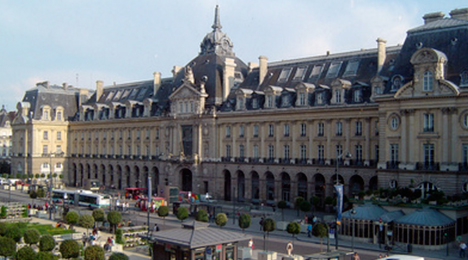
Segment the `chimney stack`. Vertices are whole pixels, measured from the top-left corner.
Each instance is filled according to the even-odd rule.
[[[97,81],[96,82],[96,102],[98,102],[100,98],[103,93],[103,81],[99,80]]]
[[[223,79],[224,77],[223,84],[223,101],[226,100],[230,92],[234,85],[235,75],[235,69],[237,65],[235,64],[235,60],[231,58],[225,58],[225,64],[223,72]]]
[[[250,62],[248,63],[249,71],[250,72],[255,68],[259,67],[258,63],[252,62]]]
[[[63,89],[66,90],[68,89],[68,83],[62,83]]]
[[[430,13],[426,14],[423,16],[424,22],[424,24],[426,24],[439,20],[443,19],[445,16],[446,15],[442,12],[433,12],[435,13]]]
[[[468,21],[468,8],[463,8],[461,9],[455,9],[450,12],[451,18],[456,19]]]
[[[159,72],[154,72],[153,74],[154,78],[153,87],[153,97],[155,97],[161,85],[161,73]]]
[[[266,56],[260,56],[259,59],[259,84],[260,86],[263,82],[267,73],[268,67],[267,63],[268,59]]]
[[[377,64],[378,66],[377,73],[378,75],[383,67],[386,57],[386,40],[382,39],[383,38],[378,38],[377,40],[378,46],[378,50]]]

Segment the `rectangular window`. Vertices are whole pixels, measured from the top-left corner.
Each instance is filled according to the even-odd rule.
[[[353,93],[353,98],[355,103],[359,103],[362,102],[362,90],[360,89],[356,89]]]
[[[258,158],[259,156],[259,152],[258,145],[254,145],[253,148],[253,156],[254,158]]]
[[[307,157],[307,152],[306,145],[300,145],[300,158],[301,160],[305,160]]]
[[[434,114],[430,113],[425,113],[424,116],[424,132],[434,132]]]
[[[245,150],[244,145],[239,145],[239,156],[240,158],[244,158],[245,156]]]
[[[463,144],[462,147],[462,157],[463,155],[462,161],[465,165],[468,164],[468,144]]]
[[[322,145],[318,145],[318,160],[320,160],[320,161],[324,160],[324,146]]]
[[[57,145],[56,148],[56,153],[61,153],[62,151],[61,145]]]
[[[337,122],[336,125],[336,136],[342,136],[342,122]]]
[[[337,160],[341,160],[343,159],[338,157],[342,156],[341,157],[343,156],[343,150],[342,145],[336,145],[336,158],[337,158],[339,159]]]
[[[306,104],[306,93],[302,92],[303,93],[299,93],[299,106],[305,106]]]
[[[398,162],[399,158],[398,159],[399,148],[398,144],[391,144],[390,147],[391,151],[390,152],[390,159],[392,163]]]
[[[361,136],[362,134],[362,122],[360,121],[356,121],[355,125],[356,129],[356,136]]]
[[[318,123],[318,136],[324,136],[324,123],[320,123],[322,122]]]
[[[150,131],[148,128],[146,131],[146,139],[149,139],[150,135]]]
[[[258,125],[254,125],[253,128],[253,137],[258,137],[259,133],[259,126]]]
[[[272,99],[275,98],[271,95],[268,95],[267,98],[267,108],[273,108],[274,104],[274,100]]]
[[[284,135],[285,137],[289,137],[290,133],[290,129],[289,124],[285,124],[284,127]]]
[[[324,93],[323,91],[321,92],[317,92],[316,95],[316,102],[319,106],[320,105],[324,103]]]
[[[49,153],[48,150],[48,145],[43,145],[43,154],[48,154]]]
[[[226,157],[229,157],[227,158],[231,157],[231,145],[226,145]]]
[[[290,149],[289,145],[284,145],[284,159],[289,159],[290,157]]]
[[[231,137],[231,127],[230,126],[226,126],[226,136],[227,138]]]
[[[342,63],[341,61],[337,62],[334,62],[330,64],[326,77],[327,78],[333,78],[337,77],[341,67]]]
[[[252,101],[252,108],[255,109],[259,108],[258,98],[257,100],[257,98],[253,98]]]
[[[292,70],[292,68],[284,68],[281,72],[279,77],[278,82],[286,82],[289,77],[290,74]]]
[[[57,112],[57,120],[61,121],[62,119],[62,112]]]
[[[244,109],[244,97],[239,97],[237,100],[237,109],[240,110]]]
[[[157,141],[160,137],[160,130],[158,129],[156,129],[156,139]]]
[[[362,161],[362,145],[356,145],[355,148],[355,152],[356,156],[355,157],[357,161]]]
[[[242,137],[240,138],[244,137],[245,131],[244,125],[240,125],[239,130],[239,137]]]
[[[270,124],[268,130],[268,135],[269,137],[273,137],[274,135],[274,125]]]
[[[426,167],[430,167],[434,165],[434,144],[424,144],[424,163]]]
[[[44,131],[43,134],[43,138],[44,140],[48,140],[48,131]]]
[[[379,121],[375,121],[375,136],[378,136],[379,134]]]
[[[301,123],[300,128],[300,136],[306,136],[306,125],[305,123]]]
[[[375,145],[375,161],[378,162],[379,160],[379,145]]]
[[[268,157],[269,159],[273,159],[275,157],[274,154],[274,146],[272,145],[268,145]]]

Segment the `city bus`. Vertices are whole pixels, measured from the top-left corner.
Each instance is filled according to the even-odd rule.
[[[77,191],[65,190],[58,190],[54,189],[53,191],[52,189],[52,199],[54,203],[60,203],[75,204],[76,195]]]
[[[78,195],[79,196],[78,201],[78,205],[80,206],[84,206],[89,207],[93,209],[95,208],[99,208],[110,207],[111,205],[111,199],[110,195],[105,194],[101,194],[93,193],[89,192],[79,192]]]

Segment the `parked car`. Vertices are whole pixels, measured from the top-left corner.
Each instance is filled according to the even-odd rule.
[[[0,185],[5,185],[9,184],[8,180],[5,178],[0,178]]]

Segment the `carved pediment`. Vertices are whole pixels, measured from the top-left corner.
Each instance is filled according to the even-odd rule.
[[[207,96],[207,94],[203,94],[199,91],[193,86],[185,83],[186,84],[181,85],[175,92],[171,94],[169,98],[171,101],[179,99],[188,99],[192,98],[197,99],[201,97],[202,96]]]
[[[441,79],[434,82],[435,86],[432,92],[422,91],[422,87],[417,85],[412,81],[406,84],[398,90],[394,97],[397,99],[400,98],[422,97],[429,96],[448,96],[452,95],[456,96],[459,95],[459,88],[455,84],[451,82],[446,80]]]

